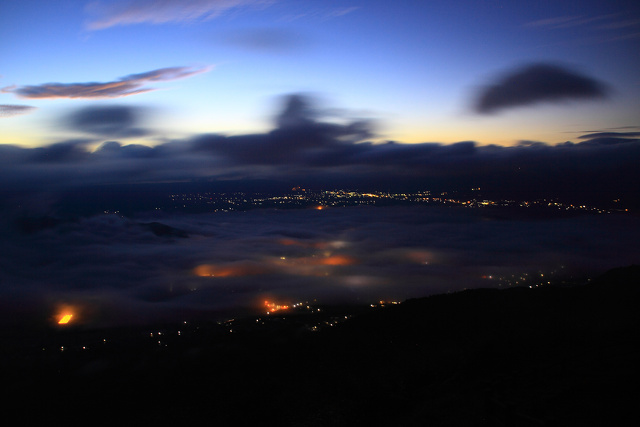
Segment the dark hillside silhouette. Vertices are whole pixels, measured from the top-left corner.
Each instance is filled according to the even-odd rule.
[[[636,347],[640,315],[637,309],[640,283],[640,266],[613,270],[585,284],[536,288],[479,289],[418,299],[370,311],[334,327],[314,333],[291,327],[274,328],[268,331],[222,334],[203,325],[199,333],[167,348],[136,344],[137,329],[119,330],[116,344],[92,352],[62,352],[51,358],[36,352],[20,357],[4,352],[2,370],[6,390],[13,390],[6,401],[8,413],[18,414],[22,423],[59,419],[85,422],[92,425],[179,422],[184,425],[276,425],[280,426],[433,425],[497,426],[635,425],[637,418],[639,351]],[[26,405],[32,409],[18,413],[15,409]]]

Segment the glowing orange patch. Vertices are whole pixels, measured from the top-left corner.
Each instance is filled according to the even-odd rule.
[[[240,268],[236,268],[224,266],[217,266],[206,264],[195,267],[195,271],[194,269],[196,275],[203,277],[207,276],[218,277],[230,277],[234,276],[243,275]]]
[[[276,241],[280,244],[286,246],[296,246],[308,248],[313,248],[322,249],[328,246],[328,242],[318,241],[313,241],[309,242],[305,241],[301,241],[289,238],[283,238]]]
[[[430,251],[426,250],[408,250],[405,254],[406,258],[411,262],[419,263],[420,264],[424,264],[429,263],[434,260],[434,253]]]
[[[194,274],[201,277],[238,277],[265,274],[269,272],[267,269],[261,266],[247,263],[241,263],[237,264],[225,264],[221,265],[205,264],[200,265],[194,268]]]
[[[68,324],[73,316],[72,314],[66,314],[62,316],[58,322],[58,324]]]
[[[333,266],[342,265],[351,265],[356,263],[356,260],[352,257],[340,255],[333,255],[322,259],[321,264],[324,265],[329,265]]]
[[[282,305],[271,302],[267,300],[264,301],[264,305],[267,309],[267,312],[270,313],[276,312],[277,311],[286,310],[290,309],[288,305]]]
[[[351,265],[356,264],[357,260],[353,257],[341,255],[331,255],[323,257],[305,257],[295,258],[290,261],[295,265],[318,266],[328,266]]]
[[[299,245],[299,242],[293,239],[287,238],[283,238],[278,240],[278,243],[282,245],[288,246],[295,245]]]

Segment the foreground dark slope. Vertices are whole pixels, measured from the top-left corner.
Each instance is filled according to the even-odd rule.
[[[17,413],[23,421],[68,420],[96,425],[149,423],[156,421],[219,425],[340,426],[367,425],[637,425],[639,351],[634,347],[638,339],[640,267],[635,266],[611,271],[585,285],[569,287],[521,288],[502,290],[474,290],[420,299],[361,315],[337,327],[316,334],[285,328],[263,332],[250,332],[222,336],[203,333],[168,349],[124,346],[99,353],[44,359],[36,357],[3,367],[8,413]]]
[[[385,401],[390,395],[408,403],[400,413],[389,411],[388,416],[403,425],[420,425],[425,422],[431,425],[603,425],[613,421],[628,421],[639,395],[637,388],[630,391],[625,387],[638,382],[637,363],[640,352],[634,348],[640,323],[637,308],[640,284],[640,267],[631,267],[610,272],[588,285],[569,288],[519,288],[504,290],[475,290],[411,301],[367,318],[361,317],[346,325],[341,335],[347,345],[357,347],[369,365],[368,373],[377,371],[392,390],[379,400],[379,408],[386,408]]]

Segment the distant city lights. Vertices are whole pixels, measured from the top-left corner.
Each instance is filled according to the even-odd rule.
[[[278,194],[233,192],[229,193],[206,192],[174,194],[170,195],[170,204],[155,209],[196,209],[197,211],[224,212],[261,208],[309,208],[317,210],[323,210],[333,207],[340,207],[364,205],[386,205],[390,203],[413,204],[429,204],[459,206],[466,208],[508,207],[527,208],[542,208],[560,211],[578,211],[601,214],[628,212],[626,208],[607,208],[600,206],[590,206],[583,203],[575,204],[553,198],[526,200],[489,199],[482,196],[480,187],[472,187],[469,192],[446,191],[434,192],[427,190],[412,192],[364,192],[342,189],[316,191],[294,187],[290,193]]]

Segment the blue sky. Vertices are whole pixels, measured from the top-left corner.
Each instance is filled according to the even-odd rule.
[[[103,1],[9,1],[0,5],[0,143],[34,147],[81,136],[61,124],[67,115],[80,108],[103,106],[132,106],[144,112],[145,135],[123,138],[121,142],[151,145],[204,133],[245,134],[270,130],[280,96],[293,93],[308,93],[318,100],[318,108],[333,120],[371,119],[376,123],[374,141],[394,140],[407,143],[476,141],[480,144],[511,145],[525,139],[553,144],[575,139],[583,133],[623,128],[637,130],[640,113],[640,7],[629,1],[550,2],[546,1],[293,1],[289,0]],[[488,114],[478,114],[472,107],[479,90],[510,71],[532,63],[557,64],[607,86],[607,96],[537,102]],[[102,97],[71,94],[34,96],[34,87],[43,93],[45,84],[77,85],[123,83],[139,84],[133,92],[111,92]],[[139,80],[140,76],[154,72],[156,79]]]

